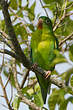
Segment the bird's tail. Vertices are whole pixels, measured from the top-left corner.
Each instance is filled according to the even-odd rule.
[[[51,86],[50,81],[50,77],[49,75],[48,79],[46,79],[42,76],[39,74],[37,75],[36,75],[41,89],[42,99],[43,97],[44,105],[46,103],[47,93],[49,89],[49,93],[50,91],[50,84]]]

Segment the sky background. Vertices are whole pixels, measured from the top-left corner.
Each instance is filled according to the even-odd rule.
[[[71,63],[72,65],[73,63],[69,60],[68,53],[67,52],[64,54],[67,59],[68,59],[69,63],[70,64],[64,63],[66,64],[62,64],[56,65],[55,69],[61,74],[62,73],[67,70],[67,69],[72,67]],[[40,11],[40,15],[42,15],[46,16],[45,12],[44,11],[41,7],[39,0],[37,0],[37,5],[35,9],[35,15],[37,16],[39,11]],[[5,108],[2,104],[6,105],[6,101],[4,100],[5,99],[0,97],[0,110],[9,110]],[[19,110],[28,110],[28,106],[26,104],[22,103],[21,102]],[[11,95],[11,90],[10,92],[11,89],[9,88],[11,88],[10,84],[8,84],[6,89],[7,91],[7,92],[9,99]],[[67,108],[67,110],[73,110],[73,104],[69,102]],[[48,11],[47,9],[49,17],[52,19],[53,16],[51,11],[50,10]],[[7,80],[7,79],[2,73],[3,83],[5,84]],[[15,88],[14,90],[13,88],[13,94],[14,98],[16,94],[17,93]],[[3,94],[2,89],[0,84],[0,95],[2,95]],[[0,13],[0,19],[3,19],[3,16],[1,10]],[[23,0],[22,6],[23,4],[23,7],[26,3],[26,0]],[[2,57],[0,53],[0,65],[2,62]],[[32,4],[34,0],[30,0],[30,7],[31,5]],[[68,93],[65,97],[66,98],[70,96]],[[58,110],[58,106],[56,104],[56,109],[54,110]],[[37,20],[37,19],[33,22],[36,24]],[[47,103],[45,106],[48,108]],[[0,45],[0,48],[2,48],[2,45]],[[56,86],[52,85],[53,88]],[[20,78],[19,80],[21,80]],[[49,95],[48,96],[49,98]]]

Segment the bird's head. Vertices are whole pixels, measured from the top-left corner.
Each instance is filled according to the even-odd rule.
[[[52,29],[52,24],[51,20],[47,17],[45,16],[41,16],[40,18],[39,16],[38,25],[38,29],[41,29],[45,27],[45,26],[49,28],[50,29]]]

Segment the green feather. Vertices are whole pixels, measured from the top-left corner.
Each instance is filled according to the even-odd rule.
[[[38,19],[40,20],[41,18],[41,24],[38,26],[42,26],[39,28],[38,27],[34,33],[33,33],[31,41],[32,57],[32,61],[33,63],[37,63],[38,65],[39,66],[44,69],[47,70],[53,71],[52,70],[54,69],[55,65],[53,65],[53,62],[56,56],[55,52],[53,51],[56,50],[58,47],[58,41],[56,37],[55,37],[53,32],[52,23],[50,19],[47,17],[43,16]],[[47,79],[46,79],[38,73],[39,74],[36,74],[41,90],[42,95],[44,103],[46,102],[46,100],[48,89],[48,87],[50,92],[50,81]]]

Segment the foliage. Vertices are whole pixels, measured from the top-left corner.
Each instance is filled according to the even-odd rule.
[[[30,3],[32,0],[26,0],[24,4],[24,0],[10,0],[9,11],[15,33],[20,45],[21,46],[23,51],[28,58],[29,60],[30,58],[30,54],[29,56],[30,50],[30,40],[32,36],[32,34],[36,28],[36,27],[34,24],[37,15],[36,14],[36,9],[38,4],[37,0],[33,0],[33,1],[34,2]],[[52,20],[53,24],[53,27],[55,27],[57,23],[58,23],[60,19],[61,21],[60,23],[54,32],[60,42],[65,39],[73,32],[73,19],[71,19],[71,16],[65,16],[65,17],[62,21],[61,19],[64,15],[72,13],[73,9],[73,1],[65,0],[40,0],[45,4],[41,7],[43,8],[38,11],[38,17],[40,16],[42,12],[41,13],[40,10],[44,10],[44,8],[46,9],[47,7],[47,12],[48,14],[49,10],[52,12],[53,16]],[[54,88],[56,89],[51,89],[52,91],[48,99],[48,105],[50,110],[55,110],[56,105],[60,108],[57,110],[66,110],[69,102],[73,103],[73,94],[71,90],[65,91],[64,89],[60,89]],[[43,107],[43,102],[39,85],[37,84],[39,83],[34,84],[36,77],[30,77],[30,74],[26,82],[29,82],[27,84],[25,83],[24,87],[22,88],[22,92],[24,96],[33,102],[39,107]],[[55,58],[54,64],[66,63],[64,62],[69,63],[65,57],[63,56],[64,52],[68,52],[70,60],[73,62],[73,36],[65,42],[61,46],[59,50],[61,54],[57,53],[57,50],[56,53],[58,56],[56,60]],[[12,66],[13,65],[12,61],[12,57],[10,57],[6,56],[4,64],[3,73],[6,78],[8,78],[10,73],[10,83],[15,89],[15,82],[13,77],[13,73]],[[66,71],[60,75],[58,72],[53,72],[53,75],[56,75],[65,82],[67,86],[71,85],[72,88],[73,86],[73,75],[72,77],[73,71],[73,65],[72,68]],[[20,83],[21,76],[23,79],[23,75],[26,73],[27,69],[22,66],[17,60],[16,63],[17,73],[22,73],[18,75],[18,80]],[[12,100],[12,103],[14,110],[18,110],[19,106],[20,108],[20,102],[22,101],[17,97],[19,96],[15,96],[14,100]],[[8,33],[6,29],[5,22],[3,18],[1,19],[0,17],[0,30],[4,31],[7,35]],[[1,46],[3,41],[4,43],[6,40],[11,47],[12,47],[10,39],[9,40],[5,38],[5,39],[2,40],[1,36],[0,39]],[[69,93],[71,96],[66,99],[65,100],[65,95],[67,95]],[[11,50],[11,48],[5,45],[5,47],[13,52],[15,51],[13,50]],[[32,86],[29,86],[32,82],[33,84]],[[0,5],[0,7],[0,12],[2,9]],[[30,106],[29,109],[31,110]],[[65,46],[65,48],[62,47]]]

